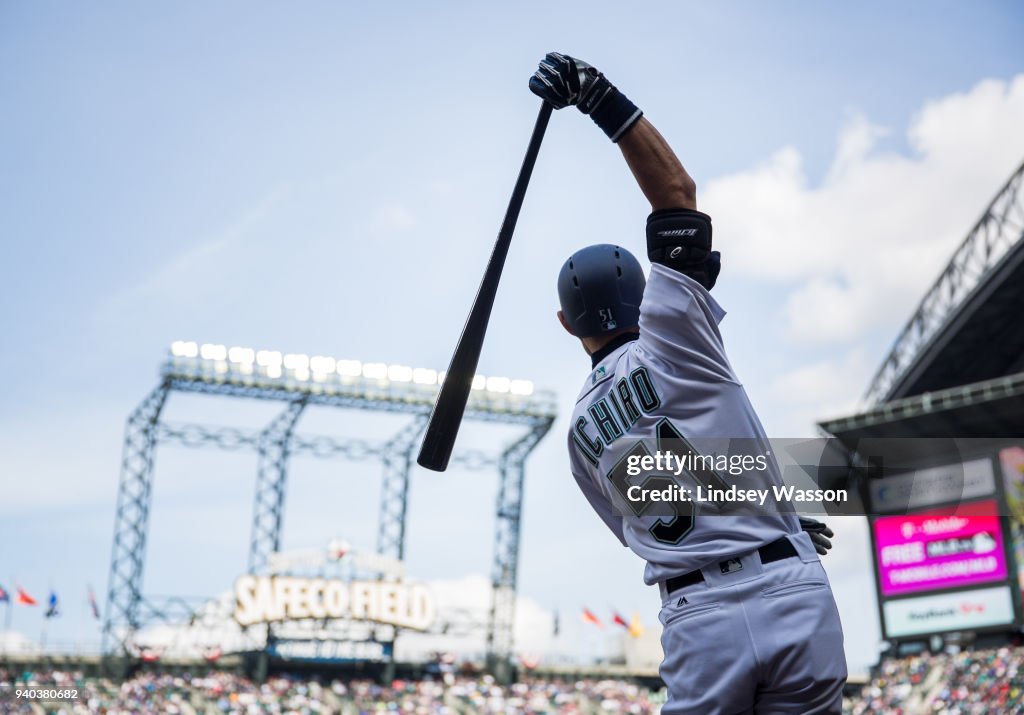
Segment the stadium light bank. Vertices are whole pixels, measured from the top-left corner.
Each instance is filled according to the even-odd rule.
[[[445,372],[427,368],[356,360],[246,347],[178,340],[171,343],[169,359],[163,369],[164,376],[178,379],[233,383],[256,387],[268,387],[303,393],[339,394],[409,403],[432,403],[445,376]],[[515,412],[553,415],[555,408],[555,394],[550,390],[537,390],[530,380],[476,374],[473,380],[469,407],[489,412]]]

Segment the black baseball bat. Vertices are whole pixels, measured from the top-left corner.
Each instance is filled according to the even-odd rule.
[[[552,109],[549,103],[543,102],[501,227],[475,299],[436,400],[417,459],[419,465],[435,471],[444,471],[448,464],[466,406],[483,344],[498,286],[515,227]]]

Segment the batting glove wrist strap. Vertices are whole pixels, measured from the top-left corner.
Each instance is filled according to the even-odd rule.
[[[599,74],[593,90],[577,107],[588,116],[606,133],[612,142],[617,142],[643,115],[642,111],[620,91]]]
[[[652,263],[657,263],[673,269],[695,280],[708,290],[712,289],[720,272],[721,262],[719,251],[712,251],[712,228],[710,215],[691,209],[665,209],[653,212],[648,218],[646,227],[648,256]]]

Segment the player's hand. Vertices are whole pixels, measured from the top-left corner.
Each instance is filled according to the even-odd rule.
[[[551,52],[540,62],[537,70],[531,78],[529,84],[532,91],[557,109],[577,105],[584,96],[593,91],[597,78],[604,78],[595,68],[585,62],[557,52]]]
[[[831,538],[834,537],[834,532],[824,523],[808,517],[799,517],[801,527],[810,537],[818,554],[823,555],[827,555],[832,546]]]
[[[529,81],[530,90],[557,109],[572,105],[591,117],[613,142],[617,142],[622,135],[640,119],[642,112],[595,68],[587,63],[572,57],[554,51],[546,55]]]

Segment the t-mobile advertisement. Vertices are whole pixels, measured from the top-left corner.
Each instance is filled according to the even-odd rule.
[[[958,506],[954,513],[936,511],[878,518],[873,524],[882,594],[887,596],[957,587],[996,581],[1007,577],[1007,568],[998,508],[993,499]]]

